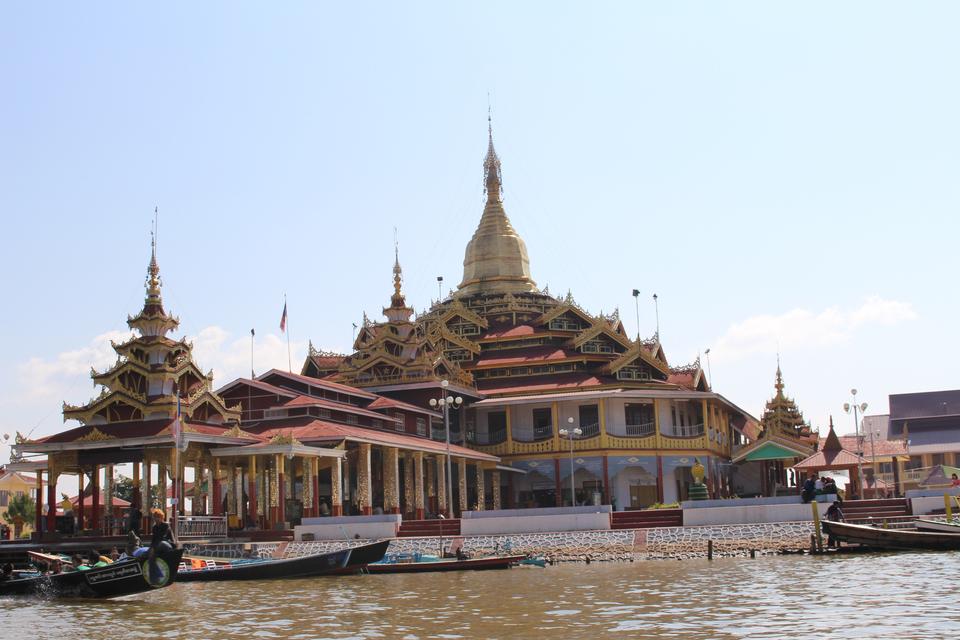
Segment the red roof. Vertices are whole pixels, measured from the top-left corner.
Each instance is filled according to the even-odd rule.
[[[302,407],[321,407],[330,409],[377,419],[385,419],[392,420],[394,416],[389,416],[385,414],[372,411],[367,409],[344,403],[340,403],[316,397],[304,395],[300,395],[287,402],[280,406],[287,408]]]
[[[839,436],[839,440],[843,449],[850,451],[857,451],[861,449],[865,458],[899,456],[905,456],[909,455],[904,441],[898,440],[884,440],[876,439],[871,443],[869,438],[862,438],[862,445],[858,445],[858,440],[857,436]],[[821,438],[819,447],[823,448],[826,438]]]
[[[514,378],[513,381],[523,383],[515,386],[510,384],[511,378],[490,379],[478,381],[478,389],[485,395],[505,393],[525,393],[566,390],[578,390],[607,385],[613,383],[612,379],[608,381],[593,375],[582,373],[575,374],[557,374],[535,377]]]
[[[324,379],[317,378],[273,369],[257,377],[257,381],[261,381],[272,376],[276,376],[315,386],[370,399],[376,398],[375,394],[350,386]]]
[[[115,496],[112,496],[112,507],[128,507],[131,503]],[[92,503],[92,495],[90,492],[85,490],[84,497],[85,506],[89,507]],[[79,496],[75,496],[68,498],[74,508],[79,504]],[[101,488],[99,498],[101,506],[105,506],[103,502],[104,496],[102,487]],[[61,514],[62,510],[58,509]]]
[[[583,354],[575,350],[554,346],[537,346],[528,348],[512,349],[482,354],[476,363],[474,368],[484,368],[520,364],[529,364],[539,362],[561,360],[571,358],[582,358]]]
[[[409,411],[413,411],[430,415],[430,416],[439,418],[443,415],[432,410],[384,396],[380,396],[372,403],[367,407],[373,409],[389,408],[400,409],[404,409]]]
[[[522,336],[532,335],[537,333],[537,329],[530,325],[522,324],[522,325],[492,328],[477,339],[487,339]]]
[[[346,439],[359,440],[385,446],[422,450],[444,454],[447,450],[446,443],[399,433],[380,431],[356,426],[344,425],[318,420],[312,420],[308,423],[295,426],[285,426],[266,429],[260,432],[261,436],[269,439],[276,435],[292,436],[301,442],[337,441]],[[448,449],[453,456],[494,461],[498,458],[456,445],[451,444]]]

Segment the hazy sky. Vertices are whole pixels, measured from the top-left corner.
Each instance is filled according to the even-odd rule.
[[[6,3],[0,7],[0,204],[7,240],[0,256],[3,351],[0,373],[0,432],[47,434],[62,428],[60,402],[82,403],[95,394],[88,371],[114,362],[108,341],[129,335],[124,320],[141,307],[152,211],[160,206],[159,255],[167,307],[180,316],[201,367],[215,369],[218,385],[250,371],[249,329],[257,328],[255,369],[287,366],[278,324],[286,292],[295,369],[301,366],[308,339],[321,348],[345,351],[364,310],[375,320],[389,301],[396,226],[408,302],[423,310],[437,294],[437,275],[451,288],[461,279],[463,252],[482,212],[488,96],[503,170],[505,207],[528,247],[533,277],[555,295],[570,291],[593,314],[618,308],[631,334],[637,329],[632,288],[640,288],[640,333],[649,337],[656,330],[652,294],[659,294],[662,342],[671,365],[686,364],[710,347],[715,389],[757,416],[772,392],[778,347],[788,390],[815,426],[825,426],[830,413],[847,432],[854,424],[841,410],[853,386],[873,412],[886,412],[889,393],[957,387],[955,329],[960,309],[952,282],[958,272],[960,100],[957,3],[456,3],[172,3]]]

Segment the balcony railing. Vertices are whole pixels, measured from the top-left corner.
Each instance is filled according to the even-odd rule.
[[[599,425],[598,423],[594,423],[586,425],[580,427],[582,432],[580,436],[579,435],[580,439],[592,438],[598,436],[600,432]]]
[[[481,432],[476,433],[468,432],[468,442],[478,445],[494,445],[502,443],[506,441],[506,429],[500,429],[494,431],[485,433]]]
[[[177,529],[176,533],[177,537],[182,539],[197,538],[223,538],[227,537],[227,516],[181,516],[177,518]]]
[[[681,426],[676,424],[672,428],[672,435],[676,437],[694,437],[704,435],[704,426],[703,422],[698,424]]]
[[[533,435],[535,441],[545,440],[553,437],[553,428],[551,423],[547,425],[535,426],[533,430]]]
[[[625,434],[630,437],[645,437],[655,434],[655,424],[652,422],[644,422],[646,423],[632,424],[626,424],[625,429],[626,429]]]

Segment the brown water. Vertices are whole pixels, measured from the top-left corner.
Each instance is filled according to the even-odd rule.
[[[84,602],[0,599],[0,638],[181,638],[599,638],[603,637],[734,638],[940,638],[953,636],[960,626],[960,614],[953,586],[960,567],[960,553],[903,553],[813,558],[797,556],[705,561],[654,561],[526,568],[504,571],[440,574],[361,576],[264,582],[189,583],[125,600]]]

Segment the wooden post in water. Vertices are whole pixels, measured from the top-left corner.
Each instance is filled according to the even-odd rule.
[[[750,552],[750,556],[753,560],[756,556],[756,549],[751,549]]]
[[[814,529],[815,538],[812,540],[815,541],[815,549],[822,551],[823,545],[821,528],[820,523],[820,517],[818,507],[816,500],[811,501]]]
[[[707,559],[712,561],[713,557],[713,541],[708,539],[707,544]]]

